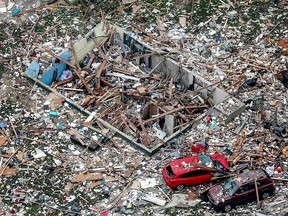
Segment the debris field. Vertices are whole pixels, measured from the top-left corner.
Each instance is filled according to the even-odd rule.
[[[42,1],[34,0],[20,1],[0,0],[0,89],[0,215],[197,215],[288,215],[288,133],[288,43],[287,16],[288,2],[284,0],[274,1],[228,1],[205,0],[191,1],[149,0],[145,1],[129,0],[117,1],[75,0]],[[247,181],[250,185],[254,199],[238,205],[238,201],[228,203],[227,193],[232,197],[244,188]]]

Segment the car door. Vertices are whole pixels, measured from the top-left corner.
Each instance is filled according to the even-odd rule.
[[[255,200],[256,198],[256,194],[255,183],[253,182],[251,182],[246,185],[247,187],[247,191],[248,197],[247,201],[250,200]]]
[[[193,170],[195,171],[191,171],[185,174],[180,177],[181,178],[183,182],[182,184],[189,185],[194,185],[203,183],[212,181],[211,180],[211,173],[209,171],[205,170]]]
[[[248,184],[243,185],[239,187],[237,191],[236,191],[234,195],[235,199],[236,202],[238,203],[242,203],[247,201],[251,199],[252,197],[253,199],[253,196],[252,191],[253,193],[253,188],[251,184],[252,183],[248,183]],[[254,187],[254,194],[255,192],[255,185]]]

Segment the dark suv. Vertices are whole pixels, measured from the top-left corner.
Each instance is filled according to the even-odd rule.
[[[244,172],[239,175],[232,177],[223,183],[215,186],[211,188],[208,192],[208,199],[216,208],[227,212],[231,210],[233,206],[249,201],[256,200],[255,178],[256,179],[259,196],[260,198],[264,199],[271,195],[274,195],[275,187],[274,183],[270,176],[262,169],[257,169],[259,170],[255,170]]]

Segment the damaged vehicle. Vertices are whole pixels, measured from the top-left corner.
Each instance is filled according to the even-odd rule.
[[[257,183],[258,193],[260,198],[265,199],[270,196],[274,195],[275,189],[275,185],[273,181],[266,171],[261,169],[257,169],[259,170],[254,170],[245,172],[238,175],[230,178],[222,184],[214,186],[209,190],[207,195],[209,200],[216,209],[217,210],[221,210],[225,212],[228,212],[235,206],[245,202],[250,201],[256,200],[257,196],[256,191],[256,185]]]
[[[179,159],[172,161],[165,165],[162,171],[163,178],[166,183],[169,187],[173,189],[182,190],[185,186],[189,186],[194,185],[210,182],[214,176],[218,173],[223,173],[230,166],[225,158],[225,157],[217,153],[209,155],[193,156]]]
[[[192,145],[191,150],[191,151],[195,153],[199,153],[206,152],[208,149],[208,144],[205,142],[196,142],[196,143]]]

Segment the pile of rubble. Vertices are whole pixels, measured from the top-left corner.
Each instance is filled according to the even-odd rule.
[[[36,214],[83,215],[186,215],[219,215],[205,198],[205,193],[213,185],[244,171],[262,168],[272,177],[276,186],[275,195],[261,202],[260,206],[253,202],[235,208],[232,213],[244,213],[258,215],[287,215],[288,177],[287,115],[288,91],[288,58],[287,5],[285,1],[242,2],[212,1],[188,2],[185,10],[180,6],[171,9],[175,3],[168,1],[149,2],[127,1],[120,2],[74,1],[50,1],[43,3],[36,1],[0,1],[0,25],[3,30],[0,34],[0,84],[1,88],[0,117],[0,214],[32,215]],[[188,187],[178,192],[170,189],[163,180],[161,172],[165,164],[175,159],[200,154],[191,152],[191,146],[200,141],[210,146],[205,154],[218,152],[225,156],[230,166],[227,174],[209,183]],[[94,47],[80,56],[79,50],[89,47],[78,45],[82,38],[89,38]],[[90,34],[100,21],[107,31],[104,38],[97,29],[95,35]],[[41,86],[51,91],[46,93]],[[193,80],[186,74],[193,74]]]

